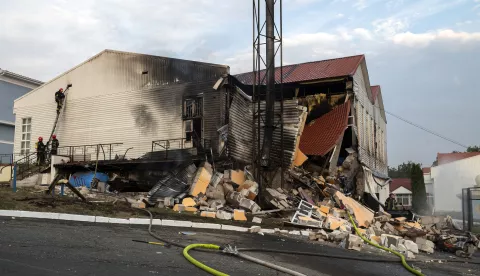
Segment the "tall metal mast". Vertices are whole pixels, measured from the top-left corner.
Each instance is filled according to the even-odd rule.
[[[253,131],[255,137],[253,145],[253,161],[255,176],[260,185],[261,190],[270,185],[274,173],[273,169],[281,167],[281,179],[283,187],[283,95],[282,87],[283,79],[282,22],[282,0],[253,0],[253,72],[254,76],[253,83],[253,98],[255,103],[253,107],[254,120]],[[274,139],[274,132],[280,133],[280,161],[276,165],[272,160],[272,155]],[[275,111],[275,101],[280,100],[280,110]],[[276,120],[275,114],[280,114],[280,118]],[[262,9],[264,9],[264,16],[262,16]],[[275,62],[279,66],[275,69]]]

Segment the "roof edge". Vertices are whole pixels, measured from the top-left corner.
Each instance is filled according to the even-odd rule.
[[[0,125],[4,125],[15,126],[15,123],[10,121],[0,120]]]
[[[4,76],[10,78],[20,81],[30,84],[39,86],[43,84],[43,82],[38,80],[21,75],[7,70],[2,70],[0,67],[0,76]]]

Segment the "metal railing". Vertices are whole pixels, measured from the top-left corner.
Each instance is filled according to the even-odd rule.
[[[107,144],[84,145],[72,146],[65,146],[59,147],[57,151],[57,155],[68,156],[72,162],[78,162],[96,160],[98,155],[98,160],[112,160],[122,154],[125,156],[126,152],[119,152],[118,146],[124,145],[121,143],[109,143]]]
[[[469,188],[462,188],[462,206],[463,226],[463,230],[471,232],[480,233],[480,187],[473,187]]]
[[[185,138],[175,138],[177,139],[156,140],[152,141],[152,145],[151,152],[164,152],[164,159],[167,159],[173,155],[169,154],[174,151],[182,151],[186,150],[190,155],[195,156],[202,154],[207,150],[210,150],[211,146],[211,140],[207,139],[203,139],[193,138],[189,139]]]

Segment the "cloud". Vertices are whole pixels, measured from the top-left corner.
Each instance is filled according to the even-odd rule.
[[[387,38],[394,36],[397,32],[403,31],[407,29],[409,25],[407,19],[400,19],[392,17],[388,17],[390,18],[383,19],[379,19],[372,22],[373,28],[374,26],[374,31],[375,33],[384,37]]]
[[[441,42],[454,42],[463,44],[471,42],[480,42],[480,33],[456,32],[452,30],[446,29],[448,30],[438,30],[433,32],[423,33],[414,33],[408,32],[396,34],[392,39],[395,44],[402,45],[410,47],[418,47],[423,48],[429,46],[432,42],[436,41]]]

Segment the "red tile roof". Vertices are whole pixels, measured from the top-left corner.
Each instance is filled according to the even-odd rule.
[[[380,86],[378,85],[374,86],[371,86],[371,90],[372,94],[371,102],[374,104],[378,95],[380,91]]]
[[[446,164],[460,160],[478,155],[480,155],[480,152],[466,152],[464,153],[437,153],[437,158],[438,164],[436,165],[442,165]]]
[[[356,71],[361,62],[365,59],[365,55],[358,55],[356,56],[352,56],[326,60],[290,65],[283,66],[283,83],[293,83],[298,82],[318,80],[346,76],[352,76]],[[254,77],[252,71],[234,76],[242,83],[247,85],[251,85],[254,83],[253,78]],[[275,74],[276,82],[279,83],[281,74],[279,66],[275,70]],[[262,80],[265,74],[265,69],[260,72],[260,77]],[[262,84],[265,84],[265,80],[263,80]]]
[[[412,191],[411,180],[408,178],[393,178],[389,185],[390,191],[391,193],[400,187],[403,187],[409,190],[410,191]]]
[[[431,172],[431,168],[429,167],[424,167],[423,169],[422,167],[422,172],[425,174],[429,174]]]
[[[307,126],[306,124],[300,139],[300,150],[307,155],[318,155],[323,156],[333,149],[336,144],[347,127],[348,121],[348,116],[350,109],[350,101],[337,106],[332,111],[311,122]]]

